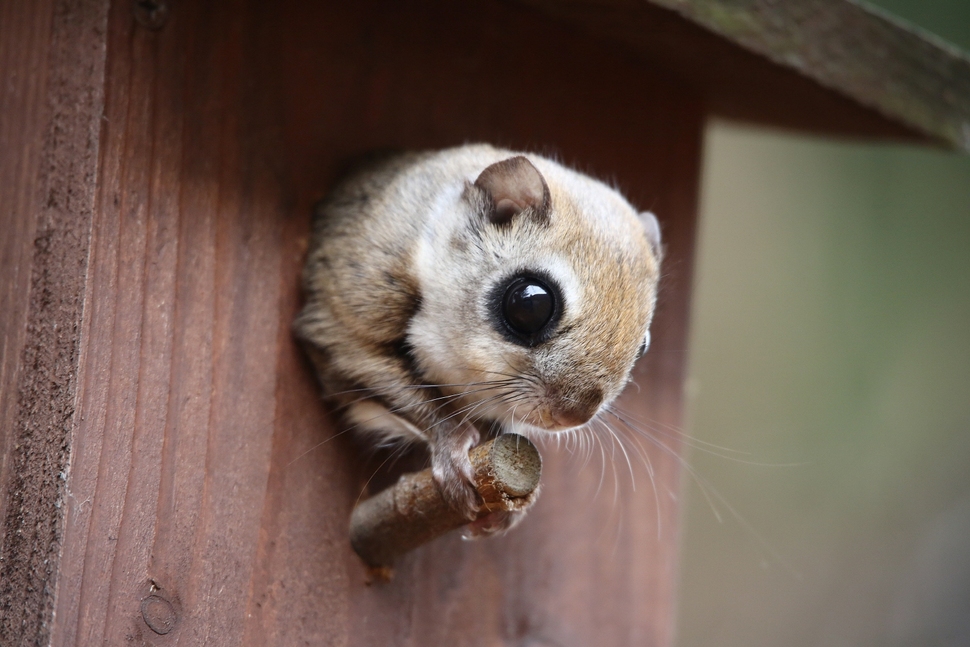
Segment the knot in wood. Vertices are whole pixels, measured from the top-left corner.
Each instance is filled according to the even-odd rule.
[[[162,635],[168,634],[174,628],[177,623],[177,614],[173,606],[169,601],[158,595],[150,595],[142,600],[140,606],[143,618],[148,627],[157,634]]]
[[[136,20],[141,26],[154,31],[162,28],[167,20],[169,9],[166,0],[133,0],[132,7],[133,13]]]

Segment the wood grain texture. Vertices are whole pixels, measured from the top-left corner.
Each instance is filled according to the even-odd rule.
[[[10,467],[12,445],[15,441],[14,428],[22,354],[25,341],[33,241],[37,217],[38,172],[41,157],[45,111],[43,107],[47,83],[50,22],[52,7],[50,3],[38,3],[33,11],[27,11],[22,3],[3,3],[0,10],[0,89],[0,151],[15,151],[20,154],[0,154],[0,258],[0,355],[0,483],[6,483]],[[7,498],[0,496],[0,524],[5,517]]]
[[[99,0],[67,0],[48,2],[0,2],[0,276],[0,344],[0,538],[0,642],[3,646],[46,644],[49,637],[63,527],[66,475],[71,437],[77,424],[76,399],[81,327],[92,222],[104,80],[106,2]]]
[[[524,0],[526,3],[608,39],[626,43],[630,50],[672,73],[704,99],[710,111],[726,117],[833,134],[908,138],[919,137],[970,151],[970,58],[964,53],[852,0],[807,0],[796,2],[769,0],[570,0]]]

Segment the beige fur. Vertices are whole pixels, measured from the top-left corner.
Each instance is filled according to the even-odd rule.
[[[488,425],[527,434],[552,433],[582,423],[618,395],[627,381],[653,314],[659,270],[659,231],[651,214],[639,215],[618,193],[603,184],[542,157],[477,145],[435,152],[400,155],[372,165],[344,180],[318,209],[304,279],[307,302],[294,327],[311,353],[326,394],[345,412],[345,419],[358,429],[396,439],[428,442],[436,480],[451,503],[473,517],[478,506],[466,453]],[[531,348],[509,341],[495,328],[491,289],[517,270],[541,271],[555,281],[563,296],[562,315],[550,339]],[[515,519],[496,519],[478,526],[483,533],[508,527]]]

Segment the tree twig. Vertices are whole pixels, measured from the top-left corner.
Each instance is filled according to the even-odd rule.
[[[470,522],[444,500],[432,478],[430,468],[420,472],[403,475],[395,485],[360,503],[351,514],[350,539],[355,552],[370,566],[376,568],[389,567],[396,558],[433,539]],[[475,473],[476,487],[484,502],[481,517],[496,511],[514,511],[526,505],[526,499],[538,485],[541,473],[541,458],[536,448],[527,438],[514,434],[504,434],[475,448],[469,454]]]

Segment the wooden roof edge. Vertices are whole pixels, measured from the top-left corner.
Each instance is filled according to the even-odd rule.
[[[970,58],[955,47],[937,38],[928,38],[926,33],[856,0],[810,0],[802,2],[779,2],[775,0],[648,0],[674,11],[708,29],[782,66],[790,68],[887,116],[954,147],[970,152]]]
[[[656,7],[665,10],[735,46],[805,78],[913,132],[944,145],[970,152],[970,56],[956,47],[885,12],[856,0],[563,0],[523,0],[529,4],[584,26],[596,12],[622,15],[624,21],[641,21],[642,43],[630,43],[635,26],[612,20],[613,26],[598,31],[609,38],[611,28],[621,40],[656,56],[657,46],[646,41],[656,36]],[[714,107],[726,92],[724,81],[704,81]],[[711,74],[697,55],[692,61],[678,53],[680,63],[686,60],[698,75]]]

